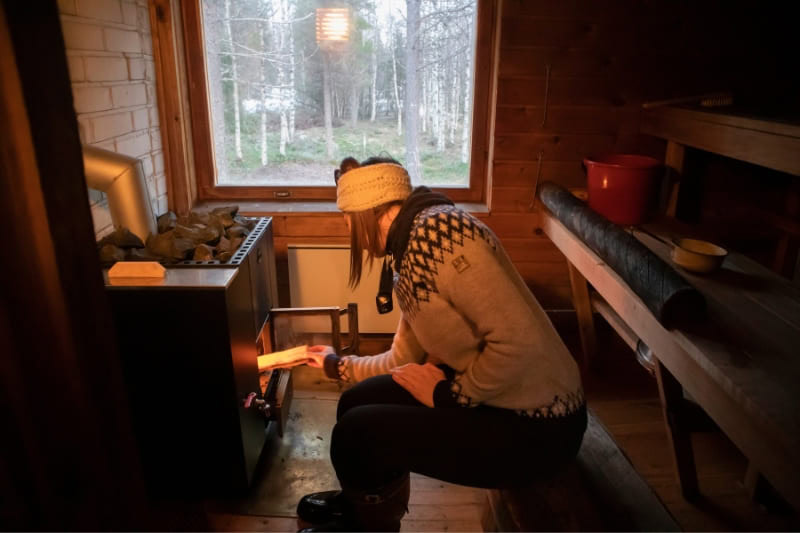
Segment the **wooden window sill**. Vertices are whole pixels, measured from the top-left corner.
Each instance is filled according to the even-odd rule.
[[[339,212],[335,202],[325,201],[293,201],[289,202],[273,201],[232,201],[206,201],[198,202],[194,208],[201,211],[234,204],[239,206],[239,210],[243,215],[252,216],[278,215],[283,216],[303,216],[326,215]],[[475,215],[489,214],[489,209],[484,203],[474,203],[456,202],[456,206]]]

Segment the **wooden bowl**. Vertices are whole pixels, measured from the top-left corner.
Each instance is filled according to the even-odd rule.
[[[671,255],[673,261],[684,269],[698,273],[709,273],[714,271],[720,267],[724,259],[728,254],[728,250],[709,242],[700,240],[685,238],[675,239]]]

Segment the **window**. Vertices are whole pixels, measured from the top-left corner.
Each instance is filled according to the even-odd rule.
[[[371,155],[390,155],[408,167],[414,182],[442,190],[458,201],[482,201],[485,189],[489,84],[494,2],[473,0],[410,0],[374,1],[350,0],[349,5],[337,3],[337,14],[347,22],[349,37],[345,44],[317,41],[316,28],[323,2],[316,0],[194,0],[183,5],[195,163],[199,199],[335,199],[332,171],[343,157],[351,155],[360,160]],[[417,38],[412,46],[406,37],[409,27],[417,27]]]

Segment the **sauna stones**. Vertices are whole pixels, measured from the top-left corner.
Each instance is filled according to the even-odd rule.
[[[207,211],[193,211],[181,217],[170,211],[159,216],[157,220],[157,234],[148,236],[146,244],[126,228],[119,228],[98,242],[98,252],[103,266],[109,266],[117,261],[155,261],[165,264],[172,264],[187,260],[208,262],[213,261],[224,263],[231,259],[244,240],[256,226],[257,220],[238,215],[238,205],[220,207]]]

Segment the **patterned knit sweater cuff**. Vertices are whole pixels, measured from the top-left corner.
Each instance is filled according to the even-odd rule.
[[[446,407],[444,408],[460,407],[451,391],[452,382],[448,380],[441,380],[435,386],[433,394],[433,399],[434,407]]]
[[[323,362],[323,367],[325,374],[328,378],[337,380],[341,379],[339,371],[339,364],[341,359],[338,355],[331,353],[326,356]]]

